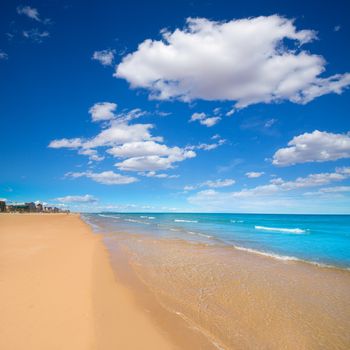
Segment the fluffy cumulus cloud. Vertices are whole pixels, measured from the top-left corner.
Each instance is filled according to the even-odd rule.
[[[266,200],[268,200],[270,204],[283,198],[283,195],[291,191],[302,191],[309,188],[316,187],[320,187],[331,183],[345,180],[350,177],[350,167],[336,168],[335,171],[330,173],[325,173],[311,174],[305,177],[299,177],[295,180],[287,181],[280,178],[272,179],[268,184],[232,192],[222,192],[211,189],[200,191],[188,198],[188,200],[191,204],[200,205],[204,203],[210,207],[221,208],[229,208],[233,202],[244,205],[247,203],[260,202],[260,209],[266,209]]]
[[[104,66],[111,66],[113,63],[115,52],[115,50],[106,49],[108,50],[96,51],[94,52],[92,58],[92,59],[97,61],[101,63]]]
[[[221,119],[221,118],[217,116],[211,117],[208,116],[204,113],[195,113],[191,116],[190,121],[191,122],[198,121],[199,123],[208,127],[211,127],[218,123]]]
[[[115,115],[116,114],[114,114],[117,108],[117,104],[109,102],[101,102],[95,104],[89,109],[89,113],[91,114],[92,121],[96,122],[100,121],[104,121],[114,119]]]
[[[137,178],[123,175],[121,174],[116,173],[112,171],[106,171],[99,173],[88,172],[90,171],[86,172],[71,172],[66,174],[66,177],[76,178],[85,177],[91,179],[96,182],[101,184],[110,185],[124,185],[132,183],[138,181]]]
[[[87,149],[93,149],[99,147],[105,147],[119,145],[126,143],[151,140],[162,141],[162,137],[153,137],[150,131],[154,126],[151,124],[130,124],[113,121],[107,128],[103,130],[94,137],[86,139],[80,138],[73,138],[69,139],[65,138],[61,139],[57,139],[50,142],[48,147],[53,148]]]
[[[257,178],[263,175],[265,173],[263,172],[247,172],[246,175],[248,178]]]
[[[189,158],[194,158],[197,154],[191,150],[186,150],[181,149],[173,152],[167,156],[151,155],[142,156],[134,157],[129,158],[115,164],[120,170],[129,171],[153,171],[164,170],[169,169],[174,167],[174,163],[182,161]]]
[[[203,18],[188,18],[185,28],[170,32],[163,29],[161,41],[148,39],[140,43],[136,51],[125,56],[116,68],[115,77],[126,79],[133,88],[143,88],[150,91],[150,97],[161,100],[174,99],[189,101],[196,99],[211,100],[227,100],[235,102],[238,109],[256,103],[268,103],[284,100],[304,104],[319,96],[333,92],[339,94],[350,84],[350,73],[323,77],[326,62],[321,56],[302,49],[303,45],[311,42],[317,37],[313,30],[298,30],[292,20],[276,15],[220,22],[213,21]]]
[[[313,133],[305,133],[295,137],[288,143],[288,147],[279,149],[273,156],[273,165],[286,166],[299,163],[332,161],[343,158],[350,158],[350,133],[344,134],[337,134],[315,130]]]
[[[88,156],[91,161],[101,161],[107,157],[111,156],[119,160],[114,164],[120,171],[130,171],[137,172],[142,176],[158,178],[171,178],[176,176],[163,173],[157,173],[157,171],[165,170],[174,168],[178,163],[188,159],[196,157],[195,149],[204,149],[204,147],[191,146],[181,147],[175,146],[171,147],[165,144],[162,136],[152,136],[153,125],[140,123],[131,124],[130,122],[144,114],[141,110],[136,109],[117,115],[114,112],[117,105],[110,103],[97,103],[90,110],[93,122],[103,120],[107,122],[101,125],[102,129],[96,136],[89,138],[69,138],[55,139],[49,143],[48,147],[57,149],[64,148],[76,151],[78,154]],[[132,177],[128,177],[120,174],[115,174],[112,170],[98,174],[90,172],[73,173],[69,173],[68,176],[75,177],[87,177],[104,184],[111,184],[132,183],[138,179]],[[211,145],[206,145],[205,149],[215,148],[226,141],[221,139]]]
[[[64,197],[60,197],[56,199],[58,201],[65,204],[70,203],[93,203],[97,201],[97,200],[94,196],[87,194],[85,195],[69,195]]]

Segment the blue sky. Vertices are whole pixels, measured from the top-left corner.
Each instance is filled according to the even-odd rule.
[[[350,126],[349,109],[350,61],[348,12],[348,1],[316,2],[246,1],[198,1],[150,2],[130,1],[124,4],[111,1],[88,2],[76,1],[34,1],[26,2],[4,1],[0,16],[0,74],[1,78],[0,123],[0,198],[15,201],[36,200],[84,211],[187,211],[293,213],[350,213]]]

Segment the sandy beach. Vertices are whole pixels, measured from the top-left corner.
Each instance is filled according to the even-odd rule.
[[[300,262],[280,261],[227,247],[193,243],[175,239],[158,239],[145,235],[116,233],[94,234],[89,226],[77,214],[0,214],[0,350],[34,349],[198,349],[204,350],[221,349],[349,349],[350,306],[348,297],[350,288],[350,272],[345,270],[320,267]]]
[[[0,218],[0,348],[5,350],[40,349],[105,349],[170,349],[175,348],[165,333],[151,322],[145,311],[139,308],[129,290],[117,282],[109,262],[107,253],[99,238],[92,233],[86,224],[81,221],[78,215],[54,214],[41,215],[37,214],[2,214]]]

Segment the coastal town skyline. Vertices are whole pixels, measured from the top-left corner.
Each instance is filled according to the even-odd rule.
[[[70,3],[33,1],[24,3],[7,1],[1,6],[0,73],[2,78],[1,125],[0,135],[3,145],[1,150],[0,199],[16,202],[40,201],[74,211],[93,212],[105,211],[126,212],[205,212],[350,214],[350,121],[349,117],[350,51],[346,43],[350,33],[347,17],[349,4],[338,0],[331,3],[320,3],[317,11],[313,2],[286,4],[274,0],[265,5],[253,0],[248,10],[245,2],[180,1],[175,4],[133,2],[122,4],[101,2],[88,5],[81,1]]]

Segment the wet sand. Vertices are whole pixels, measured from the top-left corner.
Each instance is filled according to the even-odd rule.
[[[345,270],[321,267],[297,261],[283,261],[237,250],[230,247],[193,244],[181,240],[161,239],[138,235],[114,233],[105,235],[104,240],[110,251],[116,274],[122,274],[120,261],[122,255],[137,278],[163,308],[174,315],[166,322],[159,317],[160,312],[153,307],[154,303],[147,302],[155,319],[162,320],[162,327],[171,334],[174,330],[174,319],[182,319],[191,328],[196,330],[210,340],[210,344],[202,344],[201,349],[211,349],[215,347],[222,349],[349,349],[350,345],[350,272]],[[181,348],[192,349],[183,343]],[[136,295],[140,289],[139,285],[135,290]],[[129,285],[138,285],[131,282],[129,276]]]
[[[117,282],[108,259],[108,255],[99,237],[93,234],[87,225],[81,221],[78,215],[51,214],[0,214],[0,349],[8,350],[39,349],[75,349],[173,349],[174,345],[167,334],[152,321],[147,313],[139,307],[129,289]]]

